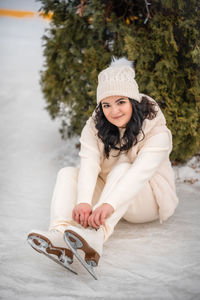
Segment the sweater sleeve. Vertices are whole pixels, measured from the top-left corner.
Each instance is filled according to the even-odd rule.
[[[92,119],[90,117],[84,127],[82,131],[80,139],[81,147],[79,154],[80,158],[80,166],[78,178],[77,197],[77,204],[82,203],[87,203],[91,205],[92,201],[93,194],[95,187],[98,175],[101,169],[100,166],[100,153],[97,142],[97,139],[95,135],[95,132],[91,126]]]
[[[140,190],[145,183],[152,177],[162,162],[168,157],[170,150],[170,140],[169,136],[167,132],[163,132],[156,135],[152,137],[148,140],[143,148],[139,151],[138,155],[133,164],[131,164],[126,174],[122,174],[122,176],[119,176],[118,182],[106,193],[102,193],[101,197],[98,203],[98,207],[99,206],[104,203],[112,205],[115,210],[119,207],[122,203],[130,201]]]

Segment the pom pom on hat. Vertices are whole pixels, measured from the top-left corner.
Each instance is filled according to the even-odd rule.
[[[109,67],[120,67],[129,66],[129,67],[133,68],[133,62],[128,60],[127,58],[123,57],[118,59],[113,56],[112,59],[111,63],[110,63]]]
[[[135,71],[133,68],[133,62],[124,57],[118,58],[113,57],[109,67],[100,72],[98,77],[97,96],[97,104],[103,99],[110,96],[123,96],[131,98],[135,100],[140,101],[139,91],[137,83],[134,78],[135,78]]]

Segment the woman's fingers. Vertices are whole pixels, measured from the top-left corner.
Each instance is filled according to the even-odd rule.
[[[98,216],[96,211],[94,211],[90,216],[88,220],[89,227],[90,226],[94,228],[98,228],[100,227],[96,224],[95,219],[95,218],[98,219]]]
[[[76,221],[76,222],[84,227],[87,227],[88,225],[87,220],[88,222],[88,218],[91,212],[91,206],[89,204],[85,203],[81,203],[77,205],[76,205],[72,212],[72,219]]]
[[[100,220],[100,224],[105,226],[105,220],[107,215],[105,211],[104,210],[101,214]]]
[[[100,209],[96,209],[92,214],[89,219],[89,224],[90,226],[95,228],[97,229],[99,228],[101,224],[100,220],[101,218],[102,210]]]
[[[97,211],[94,217],[93,222],[96,226],[96,228],[99,228],[100,224],[100,217],[102,212],[101,211]]]
[[[72,214],[72,219],[75,220],[75,209],[73,209]]]
[[[75,210],[72,215],[74,220],[82,226],[85,227],[89,226],[88,225],[88,221],[89,213],[84,213],[83,211],[79,211]]]
[[[108,217],[114,212],[114,208],[110,205],[106,203],[105,203],[100,206],[96,208],[90,216],[88,220],[89,227],[90,226],[95,228],[99,228],[101,225],[105,226],[105,222],[107,217]]]
[[[88,219],[88,224],[90,227],[94,227],[92,225],[92,221],[93,215],[91,214]]]
[[[75,211],[75,216],[74,220],[79,224],[80,224],[80,215],[78,211],[76,209]]]
[[[84,217],[82,222],[81,224],[85,229],[88,225],[88,222],[89,214],[87,211],[85,214],[84,212]]]
[[[102,225],[106,226],[105,225],[105,221],[106,219],[114,210],[112,206],[108,204],[103,204],[95,209],[91,215],[91,207],[87,204],[78,204],[74,209],[72,213],[72,218],[78,223],[85,228],[89,225],[89,226],[94,228],[97,229]]]
[[[80,212],[79,217],[80,215],[79,220],[80,218],[80,223],[83,227],[83,224],[85,220],[85,216],[83,212]]]
[[[90,221],[90,226],[94,228],[98,228],[98,227],[95,222],[94,219],[94,215],[92,215]]]

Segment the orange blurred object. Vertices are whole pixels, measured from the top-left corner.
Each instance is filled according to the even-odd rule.
[[[43,12],[38,12],[40,13],[30,11],[12,10],[4,9],[0,9],[0,16],[8,17],[21,18],[28,18],[41,17],[45,19],[51,20],[53,15],[53,12],[46,14]]]

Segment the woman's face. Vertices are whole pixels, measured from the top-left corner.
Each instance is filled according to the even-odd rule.
[[[102,108],[105,116],[109,122],[116,126],[120,128],[126,127],[126,125],[129,121],[132,115],[132,107],[131,103],[127,97],[121,96],[110,96],[101,100]]]

